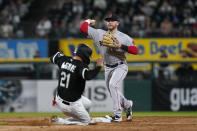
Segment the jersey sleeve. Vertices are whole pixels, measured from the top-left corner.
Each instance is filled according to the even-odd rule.
[[[130,37],[128,35],[127,39],[126,44],[128,46],[135,46],[134,40]]]
[[[65,55],[63,53],[59,52],[57,52],[57,53],[50,57],[50,61],[54,64],[57,64],[59,67],[61,64],[61,60],[62,62],[61,58],[62,60]]]
[[[138,54],[138,50],[135,44],[133,39],[131,37],[127,36],[127,39],[125,43],[123,45],[122,43],[121,49],[122,49],[127,52],[131,54],[137,55]]]
[[[99,35],[99,31],[96,29],[90,26],[88,26],[88,36],[93,39],[96,40]]]
[[[98,29],[96,29],[88,25],[88,22],[85,22],[85,21],[80,25],[79,30],[85,34],[89,36],[87,37],[89,37],[95,40],[98,38],[99,34],[99,33]]]
[[[79,72],[81,76],[84,80],[90,80],[96,77],[96,76],[99,72],[101,68],[102,67],[99,66],[95,67],[95,68],[91,70],[90,71],[88,67],[85,67],[81,68]]]

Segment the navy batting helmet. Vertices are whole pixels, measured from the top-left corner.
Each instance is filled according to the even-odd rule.
[[[92,54],[92,49],[88,46],[82,43],[83,44],[79,44],[77,48],[76,48],[74,53],[75,55],[80,57],[83,61],[84,63],[89,64],[90,62],[90,58]]]

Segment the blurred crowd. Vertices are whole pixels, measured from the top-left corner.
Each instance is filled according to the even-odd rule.
[[[80,32],[79,34],[78,28],[82,20],[89,18],[96,19],[97,23],[96,28],[105,28],[105,21],[103,21],[103,18],[110,13],[116,13],[120,18],[120,25],[119,30],[120,30],[134,37],[197,37],[197,16],[195,12],[197,12],[197,0],[56,0],[56,2],[51,8],[48,13],[48,19],[51,23],[51,35],[58,37],[80,37]]]
[[[24,33],[23,26],[21,24],[25,15],[29,12],[29,7],[31,4],[32,0],[0,0],[0,38],[11,38],[15,37],[18,38],[22,38],[24,37]]]
[[[133,37],[175,37],[197,37],[197,16],[195,12],[197,12],[197,0],[55,0],[50,6],[49,4],[48,13],[39,20],[36,25],[35,30],[36,37],[46,38],[49,37],[57,38],[72,37],[76,38],[82,36],[78,29],[79,26],[82,21],[88,18],[96,19],[97,23],[95,27],[98,28],[106,28],[104,19],[108,14],[112,13],[116,13],[120,18],[120,23],[119,30],[128,34]],[[13,35],[13,32],[16,34],[22,35],[22,33],[19,26],[22,18],[27,13],[32,0],[0,0],[0,31],[1,37],[8,37]],[[19,33],[16,33],[18,31],[19,29]],[[11,33],[4,33],[9,32]]]

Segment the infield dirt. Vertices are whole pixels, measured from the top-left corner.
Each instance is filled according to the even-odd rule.
[[[89,130],[96,131],[197,131],[197,117],[134,117],[132,122],[127,122],[124,118],[123,121],[118,123],[116,122],[108,123],[98,123],[95,125],[82,126],[70,125],[59,125],[51,123],[50,120],[51,117],[9,117],[11,116],[7,117],[3,116],[5,117],[0,117],[0,131],[91,131]]]

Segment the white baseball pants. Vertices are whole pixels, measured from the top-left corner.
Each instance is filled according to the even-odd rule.
[[[57,95],[55,100],[56,102],[56,107],[60,109],[65,115],[69,116],[70,117],[65,119],[61,118],[58,118],[58,119],[57,123],[62,124],[66,124],[83,125],[87,125],[89,124],[91,120],[88,112],[91,106],[91,101],[87,98],[83,96],[78,100],[74,102],[69,102],[69,105],[62,103],[63,100],[58,96]]]

